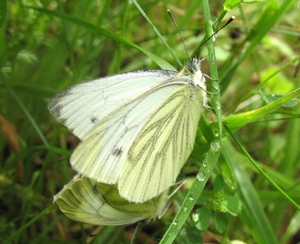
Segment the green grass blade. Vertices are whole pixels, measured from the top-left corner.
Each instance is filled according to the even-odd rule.
[[[222,87],[222,94],[226,90],[231,80],[237,69],[254,50],[261,41],[262,39],[271,29],[278,21],[281,16],[297,1],[292,0],[290,1],[283,1],[281,6],[279,6],[278,2],[272,1],[268,1],[266,8],[262,14],[260,18],[256,24],[248,35],[244,42],[236,50],[240,50],[242,54],[232,66],[232,62],[237,59],[229,59],[229,62],[224,65],[222,68],[228,70],[228,72],[223,72],[225,73],[221,81]],[[242,48],[247,41],[249,44],[246,50],[242,53]]]
[[[148,17],[141,7],[139,5],[136,0],[133,0],[133,2],[137,8],[153,29],[156,34],[164,45],[169,51],[170,53],[173,57],[176,62],[182,67],[183,67],[182,63],[181,62],[177,57],[170,46],[168,44],[157,29],[150,19]]]
[[[54,209],[54,205],[51,205],[51,206],[47,208],[42,211],[29,221],[25,224],[19,229],[11,236],[4,241],[4,244],[12,243],[10,242],[17,236],[23,232],[26,228],[30,227],[33,223],[37,221],[43,216],[49,214],[50,211]]]
[[[197,175],[182,204],[180,209],[176,215],[168,229],[165,233],[159,244],[171,244],[175,239],[191,212],[195,204],[202,192],[215,166],[220,154],[220,145],[219,141],[215,141],[211,143],[211,147],[207,154],[207,155],[203,162],[203,165]]]
[[[227,139],[223,140],[222,154],[226,160],[231,166],[235,175],[238,188],[238,192],[243,204],[242,211],[239,216],[248,227],[257,243],[271,243],[269,244],[277,243],[274,233],[271,228],[266,216],[262,207],[259,199],[246,171],[243,167],[237,160],[237,153]]]
[[[82,27],[86,29],[96,33],[99,35],[104,36],[115,41],[123,44],[126,46],[134,48],[142,52],[152,59],[155,62],[163,69],[170,70],[176,70],[175,68],[163,59],[156,55],[127,40],[122,37],[111,32],[103,28],[94,25],[75,17],[61,12],[55,11],[50,11],[46,9],[26,6],[29,8],[42,12],[49,14],[49,15],[59,17],[65,20]]]
[[[271,185],[287,199],[294,207],[300,211],[300,206],[292,199],[287,195],[285,191],[284,191],[268,176],[258,165],[246,150],[237,139],[231,132],[228,128],[227,130],[233,139],[246,156],[258,172],[267,180],[268,180]]]
[[[4,86],[11,95],[16,102],[17,102],[24,112],[26,116],[29,120],[45,146],[48,150],[50,150],[50,146],[47,140],[43,134],[39,127],[36,123],[34,119],[24,104],[19,98],[12,88],[10,86],[3,74],[1,72],[0,79],[1,79]]]
[[[215,166],[219,156],[220,152],[220,141],[215,141],[211,143],[211,147],[208,153],[206,158],[204,160],[203,165],[208,165],[205,167],[201,167],[196,178],[187,195],[183,202],[179,211],[176,215],[164,236],[160,243],[165,244],[173,243],[173,242],[184,224],[196,202],[204,188]],[[218,81],[218,76],[216,62],[213,45],[211,39],[208,43],[208,49],[210,61],[211,74],[213,81]],[[219,131],[218,135],[221,136],[222,134],[221,105],[220,107],[220,95],[218,91],[218,82],[214,82],[213,85],[215,93],[214,97],[214,101],[216,106],[216,112],[220,122],[219,125]],[[203,0],[204,12],[206,25],[207,35],[213,35],[212,25],[210,19],[210,12],[209,5],[207,0]]]
[[[279,108],[285,103],[289,101],[294,98],[300,94],[300,87],[292,92],[282,97],[277,100],[266,105],[258,109],[251,111],[239,114],[229,116],[224,119],[223,118],[223,123],[225,123],[230,129],[230,130],[234,131],[240,128],[258,118],[262,116],[266,115]]]

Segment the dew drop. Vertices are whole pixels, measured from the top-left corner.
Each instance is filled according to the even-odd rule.
[[[183,211],[186,212],[188,209],[188,205],[186,203],[183,207]]]
[[[195,199],[195,195],[193,194],[192,193],[189,197],[189,200],[192,201]]]
[[[205,177],[204,173],[200,171],[197,175],[196,177],[198,181],[203,182],[205,178]]]
[[[178,220],[174,220],[176,221],[173,221],[173,225],[177,226],[178,224]]]
[[[207,166],[207,162],[205,161],[203,161],[202,166],[205,168]]]
[[[219,152],[221,148],[220,141],[218,140],[213,141],[210,145],[211,149],[214,151]]]

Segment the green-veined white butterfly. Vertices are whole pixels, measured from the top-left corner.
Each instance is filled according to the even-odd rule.
[[[58,194],[54,196],[54,202],[57,206],[65,215],[71,219],[89,224],[100,225],[111,225],[111,226],[131,224],[146,219],[152,219],[163,213],[167,202],[167,191],[164,192],[159,196],[141,204],[131,203],[121,198],[118,193],[118,189],[116,185],[110,185],[104,184],[80,175],[76,175]]]
[[[197,127],[201,112],[207,101],[205,79],[204,75],[200,69],[201,60],[192,57],[181,72],[162,70],[142,70],[125,73],[102,78],[72,86],[55,96],[49,103],[49,108],[52,114],[82,140],[71,156],[71,165],[78,172],[88,177],[107,184],[117,184],[121,196],[131,202],[141,203],[159,195],[174,183],[182,167],[187,160],[193,148]]]

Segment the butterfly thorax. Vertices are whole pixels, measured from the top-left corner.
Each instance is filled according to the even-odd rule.
[[[203,105],[206,106],[207,101],[206,94],[206,90],[205,79],[204,75],[201,70],[201,63],[203,59],[192,58],[192,59],[187,62],[182,70],[178,73],[177,77],[181,77],[188,78],[190,84],[196,86],[200,88],[202,92],[203,101]]]

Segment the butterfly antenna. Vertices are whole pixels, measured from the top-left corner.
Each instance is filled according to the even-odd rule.
[[[235,18],[235,16],[232,16],[227,22],[216,31],[201,44],[198,48],[193,56],[193,57],[198,56],[199,52],[200,52],[200,50],[204,44],[208,42],[211,38],[215,37],[216,34],[225,27],[232,22]]]
[[[188,58],[189,61],[190,59],[187,49],[185,42],[185,41],[179,28],[175,19],[172,14],[170,10],[168,9],[167,11],[173,22],[174,23],[177,30],[179,34],[184,47],[184,49]]]

